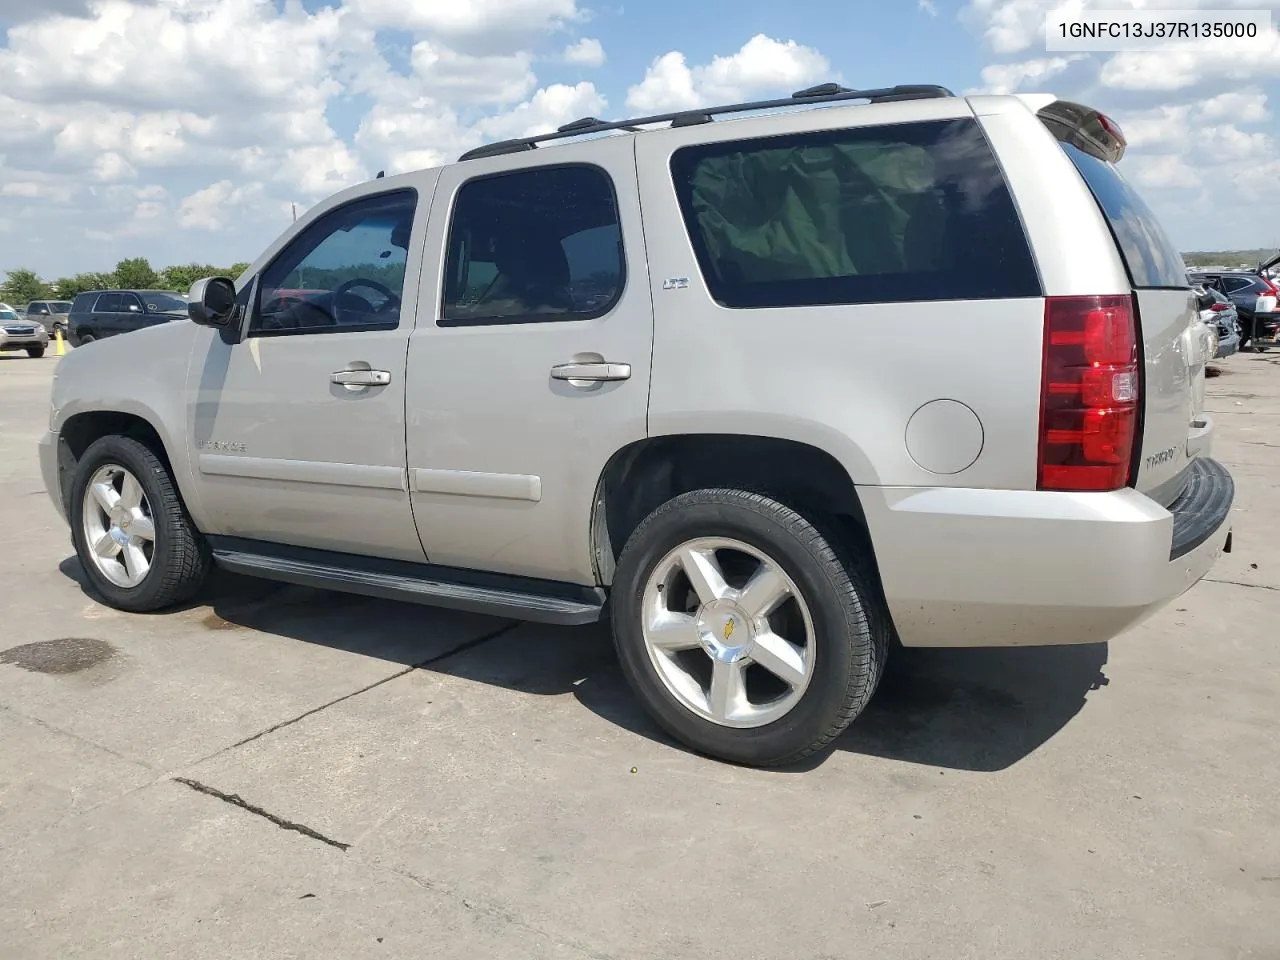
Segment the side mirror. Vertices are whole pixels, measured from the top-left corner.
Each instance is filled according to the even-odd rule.
[[[235,322],[236,292],[233,281],[224,277],[214,277],[197,280],[190,289],[187,308],[190,319],[197,324],[222,329],[230,327]]]

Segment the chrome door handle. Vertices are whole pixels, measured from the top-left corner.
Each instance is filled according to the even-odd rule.
[[[552,368],[551,375],[554,379],[574,382],[589,383],[628,380],[631,375],[631,365],[624,363],[596,362],[562,363]]]
[[[343,386],[350,390],[356,390],[372,386],[381,386],[388,385],[391,381],[390,371],[361,369],[347,369],[332,373],[330,377],[331,383]]]

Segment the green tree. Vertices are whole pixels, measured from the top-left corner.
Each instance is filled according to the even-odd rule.
[[[54,295],[61,299],[71,300],[80,293],[111,288],[114,284],[114,278],[110,275],[98,273],[81,273],[71,277],[58,279],[53,285]]]
[[[146,258],[138,257],[120,261],[116,266],[113,276],[114,281],[113,286],[123,289],[153,289],[159,285],[160,279]]]
[[[22,308],[31,300],[46,299],[49,295],[49,288],[34,271],[24,268],[18,268],[8,272],[5,281],[0,287],[0,298],[15,307]]]
[[[237,279],[243,272],[249,268],[250,264],[247,262],[237,262],[232,265],[225,274],[232,279]]]
[[[184,265],[172,265],[161,271],[159,278],[159,285],[166,289],[183,293],[187,292],[193,283],[202,278],[221,275],[222,271],[217,267],[192,263]]]

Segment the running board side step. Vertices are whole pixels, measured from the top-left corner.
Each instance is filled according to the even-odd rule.
[[[564,625],[592,624],[602,619],[606,596],[601,589],[512,577],[498,576],[396,561],[381,561],[324,552],[270,546],[264,553],[225,543],[226,538],[210,537],[214,559],[220,567],[236,573],[317,588],[433,606],[524,621]]]

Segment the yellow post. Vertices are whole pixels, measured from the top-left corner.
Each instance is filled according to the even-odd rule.
[[[55,356],[64,356],[66,353],[65,343],[62,336],[62,332],[60,327],[55,327],[54,333],[56,342],[55,351]]]

